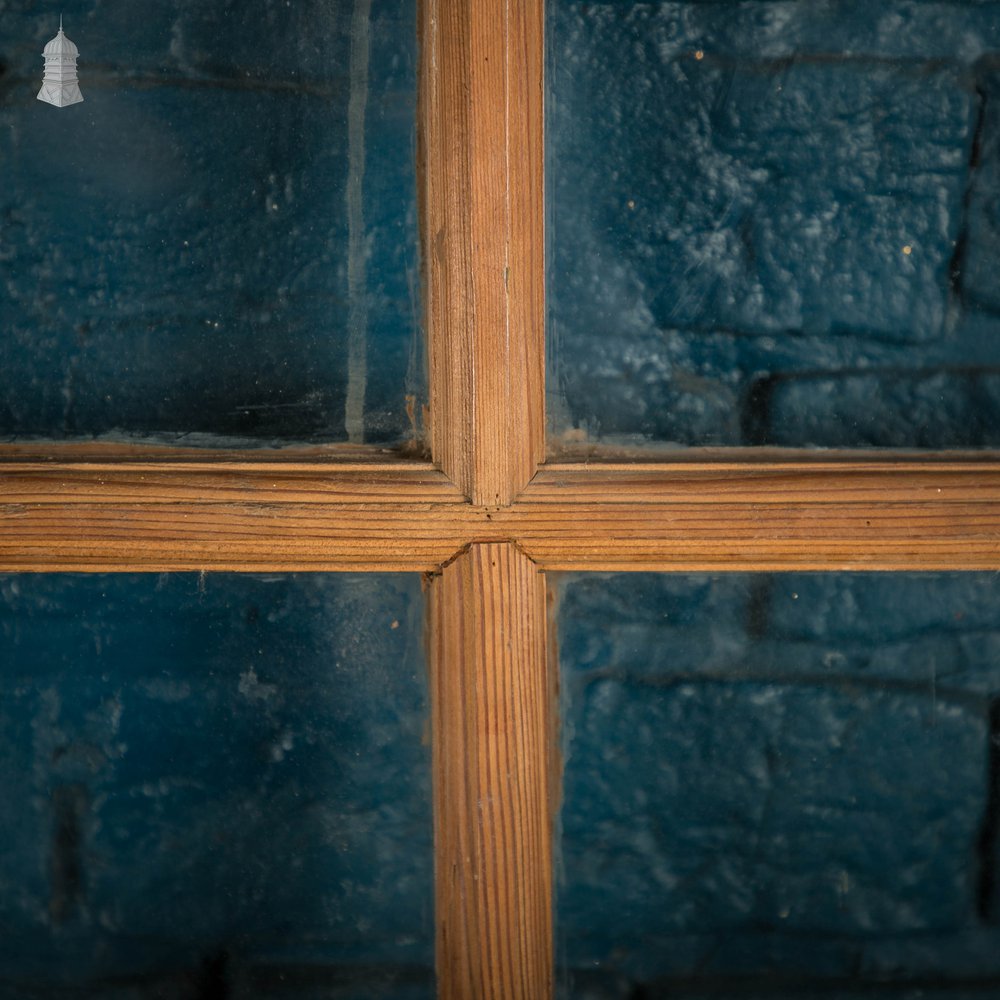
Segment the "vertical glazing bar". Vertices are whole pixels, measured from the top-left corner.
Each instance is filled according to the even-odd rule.
[[[512,544],[475,544],[444,568],[431,584],[431,673],[436,864],[437,972],[442,1000],[544,1000],[552,995],[553,971],[552,917],[553,703],[552,678],[547,664],[545,583],[537,567]]]
[[[475,504],[508,506],[527,483],[544,457],[544,383],[543,289],[544,273],[542,111],[543,24],[541,0],[423,0],[421,16],[420,181],[427,326],[429,335],[431,444],[435,461]]]

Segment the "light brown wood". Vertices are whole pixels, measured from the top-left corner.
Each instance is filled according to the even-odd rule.
[[[127,507],[136,504],[212,503],[299,504],[396,505],[403,512],[412,504],[467,506],[464,496],[438,469],[426,462],[320,464],[303,462],[260,462],[251,453],[227,460],[134,461],[122,463],[100,461],[44,462],[0,461],[0,500],[9,503],[43,503],[75,506],[86,504]]]
[[[340,443],[253,448],[175,445],[146,441],[113,441],[101,439],[54,441],[26,440],[0,443],[0,472],[11,462],[31,462],[41,464],[76,463],[83,462],[112,464],[177,462],[216,464],[222,462],[245,464],[293,465],[302,464],[318,467],[324,464],[341,466],[409,464],[416,460],[429,459],[429,455],[416,453],[408,446],[398,448]]]
[[[553,694],[546,653],[546,597],[543,577],[526,557],[510,544],[483,544],[463,552],[432,580],[430,591],[438,993],[445,1000],[542,1000],[551,995],[553,978],[552,917],[552,786]]]
[[[516,508],[516,526],[512,530],[531,557],[546,569],[691,571],[837,569],[903,570],[1000,568],[1000,464],[994,461],[959,463],[839,462],[772,462],[755,466],[706,464],[551,466],[540,471]]]
[[[254,570],[433,571],[470,542],[516,542],[544,569],[697,571],[812,569],[1000,569],[1000,462],[771,462],[755,464],[569,465],[543,467],[515,505],[502,509],[472,506],[441,472],[422,462],[307,463],[254,461],[252,453],[222,461],[133,462],[125,465],[100,461],[54,462],[0,461],[0,570]]]
[[[161,505],[122,510],[107,506],[80,506],[69,512],[39,506],[20,510],[15,506],[0,506],[0,572],[170,572],[193,571],[273,572],[426,572],[435,569],[454,549],[456,540],[438,526],[421,529],[414,514],[376,507],[368,510],[286,505],[270,509],[266,505]]]
[[[853,457],[834,460],[801,460],[798,454],[791,457],[755,463],[694,461],[662,463],[549,464],[541,468],[522,498],[525,503],[555,505],[576,504],[591,498],[605,504],[642,507],[667,502],[707,504],[795,502],[799,503],[886,502],[1000,500],[1000,461],[993,458],[960,461],[943,459],[886,461]]]
[[[542,127],[543,0],[423,0],[421,8],[420,151],[421,205],[430,368],[430,424],[433,459],[477,505],[508,505],[528,482],[544,455],[544,405]]]
[[[469,507],[461,493],[430,463],[344,463],[260,462],[250,454],[226,461],[208,461],[202,455],[192,461],[108,463],[102,461],[54,462],[0,461],[0,569],[43,571],[293,570],[432,571],[467,541],[468,531],[457,532]]]

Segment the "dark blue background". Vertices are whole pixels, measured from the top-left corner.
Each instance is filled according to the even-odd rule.
[[[345,0],[146,2],[68,0],[61,7],[9,1],[0,10],[0,436],[153,438],[210,444],[234,438],[249,442],[344,441],[349,314],[347,210],[352,4]],[[425,382],[419,324],[414,155],[416,44],[415,3],[373,1],[366,31],[369,56],[364,123],[363,258],[367,272],[358,325],[364,329],[368,354],[364,436],[372,443],[403,444],[415,438],[406,398],[413,395],[419,415]],[[79,73],[84,103],[60,110],[38,101],[44,44],[55,34],[61,9],[67,35],[80,47]]]
[[[557,925],[561,985],[567,995],[598,1000],[663,997],[841,998],[998,996],[1000,991],[1000,585],[994,574],[816,574],[703,576],[568,574],[557,582],[556,619],[560,652],[565,770]]]
[[[656,442],[684,445],[975,447],[1000,443],[1000,3],[890,0],[604,3],[552,0],[548,8],[547,172],[548,212],[549,411],[555,441]]]
[[[422,593],[415,575],[0,576],[0,998],[83,996],[103,1000],[263,997],[429,997],[433,991],[432,840]]]

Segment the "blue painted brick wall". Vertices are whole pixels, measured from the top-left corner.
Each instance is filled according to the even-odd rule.
[[[377,0],[352,29],[354,5],[346,0],[144,3],[121,0],[69,0],[58,8],[17,1],[0,6],[0,372],[0,435],[25,437],[148,436],[212,444],[228,438],[267,442],[344,440],[348,383],[365,384],[363,437],[373,443],[411,442],[417,430],[406,409],[419,414],[425,384],[418,325],[414,145],[416,49],[415,3]],[[35,99],[41,83],[43,45],[55,34],[61,9],[67,34],[80,48],[79,73],[85,103],[58,110]],[[362,192],[352,245],[346,195],[352,171]],[[352,330],[367,344],[367,363],[348,371]],[[357,294],[348,293],[351,258],[361,268]]]
[[[873,574],[682,576],[642,575],[566,575],[557,587],[557,621],[563,697],[565,783],[562,808],[558,937],[565,995],[595,998],[692,995],[786,997],[878,995],[879,983],[895,997],[903,986],[942,988],[929,996],[963,997],[963,987],[1000,990],[1000,794],[997,737],[1000,727],[1000,589],[989,574],[887,575]]]
[[[552,0],[548,22],[549,407],[555,440],[653,441],[683,445],[974,447],[1000,444],[1000,301],[996,276],[1000,262],[1000,3],[884,2],[595,3]]]
[[[0,997],[198,1000],[228,997],[426,998],[433,994],[432,842],[420,582],[415,576],[269,575],[0,576],[0,985]]]

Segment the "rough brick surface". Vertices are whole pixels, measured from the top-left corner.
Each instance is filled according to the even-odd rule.
[[[415,192],[413,147],[416,45],[414,4],[372,4],[372,16],[352,38],[352,5],[344,0],[256,1],[238,6],[193,0],[141,10],[120,0],[63,5],[67,34],[79,45],[82,104],[58,111],[37,101],[42,49],[58,23],[25,2],[0,9],[0,152],[5,182],[0,195],[0,435],[199,435],[285,441],[343,439],[349,381],[364,384],[365,438],[396,443],[413,436],[405,396],[424,393],[418,336]],[[351,327],[363,334],[369,358],[348,371]],[[352,242],[346,198],[352,169],[361,194]],[[352,48],[368,52],[368,75],[351,82]],[[348,294],[350,255],[365,277],[359,295]]]
[[[882,3],[876,15],[864,4],[725,3],[587,4],[565,0],[550,6],[548,123],[550,398],[554,434],[704,444],[943,447],[996,445],[1000,438],[1000,412],[974,376],[1000,369],[1000,315],[994,278],[1000,246],[996,206],[1000,185],[1000,93],[993,54],[1000,46],[1000,4]]]
[[[565,772],[558,930],[567,996],[683,995],[683,984],[734,981],[732,996],[770,981],[774,997],[815,995],[811,990],[889,983],[1000,981],[996,931],[998,823],[995,699],[1000,688],[1000,605],[995,577],[984,574],[891,575],[857,574],[698,577],[566,575],[558,586],[557,621],[562,672]]]
[[[130,981],[147,996],[284,996],[291,983],[339,996],[430,996],[432,980],[431,835],[428,749],[423,743],[426,708],[419,581],[407,577],[271,576],[169,577],[10,576],[0,580],[0,794],[7,806],[0,818],[0,994],[85,995],[130,998]],[[196,992],[194,986],[208,979],[231,993]]]

